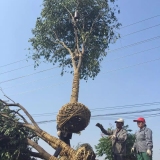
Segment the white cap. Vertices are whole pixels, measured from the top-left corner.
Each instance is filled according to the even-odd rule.
[[[119,118],[119,119],[115,121],[115,123],[119,122],[124,123],[124,120],[121,118]]]

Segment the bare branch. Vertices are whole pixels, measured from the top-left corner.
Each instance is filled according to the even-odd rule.
[[[43,148],[33,141],[29,139],[26,139],[26,143],[31,146],[39,152],[39,155],[43,157],[44,159],[49,160],[51,156],[48,152],[46,152]],[[56,156],[55,159],[53,156],[52,160],[57,160]]]
[[[7,96],[6,95],[1,87],[0,88],[0,89],[4,96],[14,103],[15,103],[12,99]]]
[[[72,63],[74,70],[76,70],[76,64],[74,59],[74,55],[70,48],[63,42],[59,40],[58,36],[57,35],[55,31],[54,33],[56,38],[58,42],[57,43],[64,47],[69,53],[71,57]]]
[[[73,66],[74,70],[75,71],[77,67],[76,68],[76,63],[75,62],[73,53],[70,48],[68,48],[66,44],[64,42],[60,41],[58,42],[66,49],[67,49],[71,56]]]
[[[4,96],[14,103],[15,103],[13,100],[6,95],[4,95]]]
[[[27,138],[31,139],[37,137],[39,135],[34,134],[36,135],[33,135]]]
[[[44,158],[40,153],[34,152],[29,151],[29,154],[34,157],[44,159]]]
[[[29,124],[28,121],[23,117],[25,116],[22,116],[19,112],[19,110],[22,110],[20,109],[17,111],[10,111],[16,114],[20,117],[21,117],[24,122],[28,124]]]
[[[40,130],[39,126],[38,125],[33,118],[23,106],[18,103],[16,103],[10,104],[0,99],[0,102],[4,103],[5,105],[10,107],[13,106],[19,107],[19,108],[23,110],[23,111],[31,121],[36,128]]]
[[[0,113],[1,116],[14,123],[21,126],[26,127],[34,131],[35,132],[39,132],[39,130],[41,134],[42,131],[38,129],[34,126],[33,125],[24,123],[18,122],[13,119],[7,115],[2,113]]]

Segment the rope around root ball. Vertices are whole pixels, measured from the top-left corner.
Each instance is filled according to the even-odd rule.
[[[89,144],[85,143],[87,144],[83,144],[77,149],[76,154],[76,160],[95,160],[96,156],[92,148]]]
[[[57,123],[59,127],[63,130],[68,132],[75,133],[79,132],[85,129],[89,123],[91,115],[91,113],[89,109],[84,105],[80,103],[76,102],[78,103],[69,103],[65,105],[60,109],[58,114],[57,117]]]

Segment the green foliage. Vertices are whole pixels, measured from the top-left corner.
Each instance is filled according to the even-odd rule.
[[[34,29],[32,30],[33,38],[29,39],[29,41],[31,44],[32,48],[29,49],[32,55],[33,60],[35,61],[35,65],[39,65],[40,59],[43,58],[48,62],[52,63],[53,65],[58,64],[62,69],[62,75],[66,72],[68,72],[67,68],[72,68],[72,61],[69,52],[62,44],[63,42],[73,53],[75,57],[77,48],[81,51],[84,44],[84,53],[82,59],[82,65],[80,71],[80,78],[83,79],[94,78],[100,71],[100,63],[107,54],[106,50],[109,46],[110,43],[114,43],[119,36],[116,34],[115,30],[118,29],[121,24],[118,21],[116,15],[118,6],[114,4],[114,0],[57,0],[43,0],[43,8],[41,12],[41,16],[37,18],[36,24]],[[73,18],[75,10],[78,10],[79,19],[76,23]],[[77,30],[78,46],[75,39],[75,28]],[[77,64],[79,60],[76,60],[76,64]],[[73,73],[72,69],[70,73]],[[74,25],[74,21],[76,25]]]
[[[29,130],[23,127],[21,127],[13,123],[12,119],[16,120],[18,123],[19,119],[15,116],[15,113],[7,107],[3,106],[0,102],[0,113],[3,114],[4,114],[10,117],[10,120],[6,120],[6,118],[2,116],[0,116],[0,159],[3,160],[36,160],[36,159],[31,157],[29,150],[30,152],[32,148],[26,145],[25,140],[28,136],[29,137],[33,136],[33,133]],[[36,137],[32,139],[36,142],[38,141],[38,138]]]
[[[111,139],[107,136],[100,138],[99,143],[95,146],[96,150],[96,154],[99,156],[101,156],[105,155],[105,160],[114,160],[112,154],[112,146]],[[135,138],[134,134],[130,133],[133,131],[127,128],[130,126],[127,125],[123,127],[125,128],[123,129],[126,129],[128,133],[128,137],[126,143],[126,160],[136,160],[136,157],[132,154],[131,153],[131,149],[134,143],[135,139]],[[108,130],[110,130],[113,128],[108,128]]]

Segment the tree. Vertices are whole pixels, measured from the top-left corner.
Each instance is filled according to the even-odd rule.
[[[99,156],[101,156],[105,155],[105,160],[113,160],[112,151],[112,145],[111,140],[109,136],[102,136],[104,137],[100,138],[99,143],[95,146],[96,150],[96,154]],[[131,149],[134,143],[135,139],[135,138],[134,134],[130,133],[133,131],[129,129],[128,130],[129,126],[127,125],[123,127],[125,128],[123,129],[126,129],[128,133],[128,137],[126,143],[126,153],[127,151],[125,158],[125,160],[136,160],[136,157],[132,154],[131,153]],[[110,127],[112,128],[108,128],[108,130],[112,130],[114,128]]]
[[[2,103],[0,103],[0,114],[1,112],[0,118],[0,154],[1,160],[36,160],[34,157],[41,157],[37,155],[34,153],[36,152],[32,152],[32,148],[25,142],[25,139],[28,138],[32,139],[33,141],[37,143],[38,139],[38,138],[31,130],[24,127],[21,127],[10,121],[6,121],[6,118],[2,116],[1,116],[2,114],[10,117],[10,119],[15,119],[13,120],[18,121],[18,117],[15,115],[17,115],[19,111],[13,111],[8,108],[10,107],[5,106],[4,107]],[[33,157],[32,157],[33,155],[35,156]]]
[[[32,30],[33,38],[30,38],[29,41],[32,47],[31,50],[32,50],[31,54],[32,58],[35,62],[35,65],[39,65],[39,60],[43,58],[48,62],[52,63],[53,65],[57,64],[62,69],[61,72],[62,76],[66,72],[73,73],[73,79],[72,92],[70,102],[62,107],[57,118],[57,122],[60,127],[65,130],[76,133],[84,129],[89,123],[91,114],[88,108],[78,102],[79,84],[80,79],[88,80],[88,78],[95,78],[100,71],[100,64],[103,59],[107,54],[106,50],[109,46],[110,43],[115,42],[118,37],[115,30],[119,28],[120,24],[117,19],[116,14],[117,5],[114,4],[115,0],[56,0],[43,0],[43,8],[41,14],[37,19],[35,28]]]
[[[54,65],[57,64],[62,69],[61,72],[62,76],[65,72],[69,72],[73,74],[73,79],[72,92],[70,102],[62,107],[57,116],[57,120],[59,127],[70,132],[76,133],[84,129],[89,123],[91,114],[89,109],[85,105],[78,103],[79,83],[80,79],[88,80],[88,78],[95,78],[100,71],[100,63],[107,54],[106,49],[109,48],[109,44],[116,41],[118,37],[115,30],[119,28],[120,24],[117,19],[116,14],[116,10],[117,6],[114,4],[115,0],[64,0],[43,0],[43,8],[41,14],[37,19],[35,28],[32,30],[33,36],[29,41],[31,44],[31,56],[35,62],[35,66],[39,66],[39,61],[43,58]],[[60,160],[95,160],[95,155],[92,148],[89,144],[81,144],[77,150],[70,147],[55,137],[49,134],[40,128],[34,119],[22,105],[15,102],[8,97],[9,103],[0,99],[3,108],[0,112],[0,115],[5,122],[6,120],[6,132],[1,132],[4,137],[8,131],[7,138],[12,138],[12,129],[14,128],[16,133],[21,134],[17,136],[23,136],[19,141],[25,143],[24,153],[28,154],[29,146],[34,148],[37,152],[31,155],[34,157],[39,157],[42,159],[51,160],[55,160],[59,159],[51,155],[33,140],[28,134],[34,134],[49,144],[52,148],[57,149],[58,146],[62,148]],[[22,143],[18,145],[15,138],[15,147],[14,154],[18,150]],[[11,107],[16,107],[27,116],[29,120],[28,120],[19,112]],[[3,111],[7,106],[10,112],[4,113]],[[12,139],[10,143],[14,142]],[[12,116],[16,114],[16,117]]]

